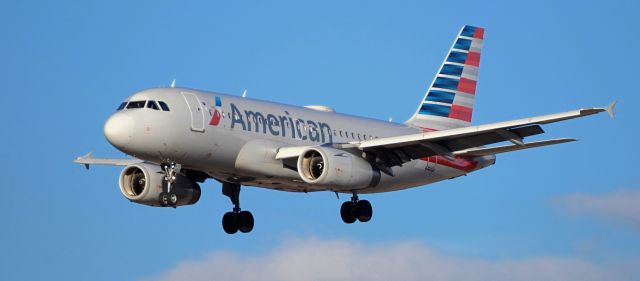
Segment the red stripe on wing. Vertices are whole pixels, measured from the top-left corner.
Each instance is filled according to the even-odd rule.
[[[472,160],[467,158],[460,157],[456,157],[454,162],[444,157],[440,156],[431,156],[429,157],[419,158],[421,160],[432,163],[445,166],[463,171],[470,172],[474,170],[477,166],[478,162]]]

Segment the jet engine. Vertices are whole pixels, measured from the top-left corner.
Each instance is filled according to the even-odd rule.
[[[313,147],[303,152],[298,159],[297,165],[297,169],[300,176],[306,183],[333,188],[340,190],[350,190],[376,186],[380,180],[380,173],[378,169],[373,167],[368,161],[354,154],[341,150],[329,147]]]
[[[133,202],[140,204],[151,206],[160,206],[159,201],[160,194],[163,190],[163,186],[166,186],[165,174],[161,167],[157,165],[145,163],[128,165],[121,173],[119,179],[120,190],[124,197]],[[177,195],[178,199],[176,206],[191,205],[196,203],[200,199],[201,190],[198,184],[186,176],[177,173],[175,182],[171,185],[171,191]]]

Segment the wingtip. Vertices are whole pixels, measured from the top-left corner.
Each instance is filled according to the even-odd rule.
[[[78,163],[79,163],[79,161],[90,158],[92,157],[92,153],[94,152],[90,152],[82,156],[76,157],[73,162]]]
[[[614,110],[617,103],[617,101],[613,100],[605,109],[605,110],[609,115],[612,119],[614,119],[616,118]]]

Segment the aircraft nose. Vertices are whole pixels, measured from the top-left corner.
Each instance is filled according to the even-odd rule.
[[[116,113],[109,118],[106,122],[104,126],[104,134],[107,139],[109,143],[118,148],[124,148],[130,142],[133,135],[134,127],[134,123],[133,118],[125,114],[120,113]]]

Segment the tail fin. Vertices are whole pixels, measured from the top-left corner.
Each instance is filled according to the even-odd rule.
[[[405,124],[425,130],[443,130],[470,126],[471,122],[478,75],[478,70],[484,33],[483,28],[466,25],[462,28],[449,52],[416,112]]]

